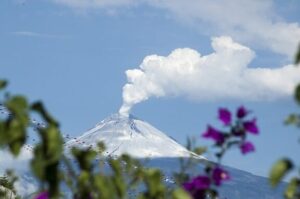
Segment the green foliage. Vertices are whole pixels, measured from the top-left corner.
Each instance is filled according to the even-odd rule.
[[[197,154],[198,155],[202,155],[206,153],[207,151],[207,147],[197,147],[193,149],[193,152]]]
[[[17,180],[17,178],[14,174],[13,171],[9,170],[8,170],[5,175],[6,176],[0,177],[0,198],[8,198],[6,199],[13,198],[20,198],[17,194],[15,188],[14,189],[14,184]]]
[[[137,198],[142,199],[162,199],[167,198],[167,193],[164,185],[162,179],[162,175],[160,171],[155,169],[149,169],[144,172],[144,182],[146,187],[146,191]]]
[[[34,156],[31,162],[32,170],[36,176],[42,183],[42,189],[47,188],[49,189],[49,193],[50,197],[54,198],[58,198],[60,194],[59,187],[60,182],[62,173],[59,169],[59,165],[62,157],[63,147],[63,140],[61,136],[60,132],[58,128],[58,124],[53,118],[46,110],[41,102],[38,102],[31,105],[31,109],[39,114],[46,122],[46,127],[37,129],[41,141],[35,146],[34,151]]]
[[[175,189],[173,193],[173,196],[171,196],[175,199],[191,199],[191,196],[184,190],[180,188],[176,189]]]
[[[0,90],[4,89],[7,85],[7,81],[5,80],[0,80]]]
[[[39,113],[44,120],[51,125],[52,125],[58,128],[59,126],[58,122],[48,113],[44,106],[41,102],[36,102],[31,105],[31,109],[36,112]]]
[[[289,160],[285,158],[286,159],[280,160],[273,166],[273,167],[271,171],[271,185],[276,186],[283,176],[288,172],[294,167],[292,161]],[[290,181],[286,189],[284,194],[285,198],[290,199],[300,199],[300,179],[297,177],[293,177]],[[291,125],[290,124],[297,126],[299,129],[300,127],[300,114],[296,114],[294,113],[289,115],[287,119],[285,120],[285,124]],[[295,89],[294,93],[294,97],[299,106],[300,104],[300,84],[298,84]],[[300,63],[300,45],[299,45],[297,53],[296,52],[295,63],[296,65]]]
[[[291,179],[286,189],[285,194],[284,193],[285,198],[290,199],[298,199],[300,198],[300,194],[299,190],[300,182],[299,178],[294,177],[294,178]]]
[[[94,162],[96,153],[92,150],[80,149],[75,149],[71,150],[79,165],[80,170],[78,175],[72,175],[72,181],[77,183],[70,186],[71,190],[74,190],[75,198],[86,198],[117,199],[125,199],[134,197],[144,199],[165,198],[180,197],[177,195],[181,193],[173,194],[168,190],[163,181],[162,175],[159,170],[153,169],[146,169],[142,167],[138,161],[133,159],[127,155],[123,155],[117,158],[102,159],[110,165],[110,172],[102,170],[102,160],[99,160],[99,166],[98,164],[99,171],[95,170],[95,166]],[[140,188],[145,186],[145,191],[140,193],[137,192],[137,188]],[[72,171],[73,174],[77,172]]]
[[[300,45],[299,43],[297,54],[296,52],[295,60],[295,64],[299,64],[300,62]]]
[[[277,185],[283,178],[293,167],[293,166],[292,162],[288,159],[282,159],[280,160],[279,160],[274,164],[272,169],[271,170],[269,177],[270,177],[270,182],[273,187]]]
[[[24,144],[26,141],[26,129],[29,123],[28,110],[28,104],[26,99],[22,96],[14,96],[7,99],[4,104],[11,114],[5,121],[0,121],[0,145],[1,147],[6,146],[8,146],[13,155],[17,156],[19,153],[21,148]]]
[[[300,85],[297,85],[296,87],[294,96],[296,101],[297,101],[298,104],[300,104]]]
[[[286,125],[294,125],[298,127],[300,127],[300,115],[296,114],[290,114],[286,119],[284,122]]]

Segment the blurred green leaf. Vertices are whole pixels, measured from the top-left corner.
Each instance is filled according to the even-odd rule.
[[[0,147],[1,147],[6,143],[6,139],[8,138],[6,138],[5,123],[0,120]]]
[[[97,142],[98,151],[99,155],[103,153],[105,150],[105,146],[104,142],[99,142],[98,144]]]
[[[74,157],[75,157],[78,162],[81,169],[83,170],[90,171],[92,169],[93,165],[92,161],[93,161],[97,154],[95,151],[87,149],[82,149],[72,148],[72,153]]]
[[[288,159],[281,159],[274,164],[272,168],[269,177],[271,178],[269,179],[272,187],[277,186],[278,184],[283,178],[293,167],[293,166],[292,162]]]
[[[32,172],[38,177],[42,184],[42,185],[46,184],[48,188],[49,192],[50,198],[58,198],[60,194],[60,182],[63,177],[61,171],[60,173],[59,165],[62,158],[63,148],[63,140],[61,136],[60,132],[56,125],[52,123],[48,123],[46,128],[41,128],[37,129],[39,133],[41,141],[34,149],[34,156],[31,162]]]
[[[114,159],[110,159],[109,162],[112,169],[116,175],[121,175],[121,165],[119,161]]]
[[[90,178],[89,172],[85,171],[82,171],[79,176],[78,179],[80,184],[84,184],[89,181],[89,176]]]
[[[0,90],[4,89],[7,85],[7,81],[5,80],[0,80]]]
[[[294,94],[295,99],[299,105],[300,103],[300,84],[298,84],[295,89],[295,93]]]
[[[57,121],[47,112],[43,104],[41,103],[43,102],[36,102],[32,104],[31,109],[34,111],[38,112],[46,121],[47,122],[50,124],[54,125],[58,127],[59,125]]]
[[[186,143],[186,147],[188,150],[192,150],[192,141],[190,137],[187,137],[187,142],[186,140],[187,145]]]
[[[299,64],[300,62],[300,44],[298,47],[298,50],[295,57],[295,64]]]
[[[5,130],[5,135],[6,143],[9,147],[10,150],[14,156],[17,156],[19,153],[23,145],[26,141],[26,123],[25,125],[21,123],[21,120],[19,120],[16,118],[12,119],[8,119],[10,120],[6,121]]]
[[[288,184],[287,188],[286,188],[284,196],[286,197],[284,198],[291,199],[295,198],[296,195],[298,190],[299,190],[300,182],[300,180],[297,178],[292,178]]]
[[[208,147],[197,147],[192,151],[198,155],[203,155],[205,152],[206,154],[207,148]]]
[[[153,199],[159,198],[165,198],[165,194],[164,196],[166,190],[165,186],[163,183],[162,179],[162,175],[160,171],[156,169],[146,169],[144,175],[145,173],[145,178],[144,180],[147,190],[144,194],[144,197]]]
[[[51,125],[50,124],[47,128],[43,129],[40,130],[42,134],[42,138],[44,147],[45,155],[47,157],[46,161],[49,163],[53,163],[59,161],[61,157],[63,148],[63,140],[59,131],[55,126]]]
[[[9,109],[15,112],[19,112],[18,111],[26,109],[28,106],[28,104],[26,98],[23,96],[22,96],[16,95],[18,96],[14,96],[5,103],[5,106]]]
[[[114,192],[114,189],[111,182],[107,177],[108,176],[104,176],[97,174],[99,175],[94,175],[94,184],[95,186],[98,191],[99,197],[97,198],[105,199],[109,199],[113,198],[112,196]]]
[[[176,189],[175,190],[172,194],[173,198],[174,199],[192,199],[190,195],[184,190],[180,188]]]
[[[285,119],[284,123],[287,125],[289,125],[293,124],[299,126],[300,126],[300,116],[297,114],[291,114]]]
[[[31,166],[32,172],[39,178],[37,179],[44,180],[45,178],[45,165],[43,152],[41,144],[39,144],[35,146],[34,151],[34,157],[31,161]]]

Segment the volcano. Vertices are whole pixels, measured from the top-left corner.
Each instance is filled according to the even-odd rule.
[[[150,158],[173,157],[188,157],[203,158],[188,150],[173,139],[146,122],[137,118],[132,115],[125,116],[120,114],[114,114],[100,122],[93,128],[89,130],[82,135],[67,142],[66,145],[66,149],[71,149],[72,147],[89,148],[95,148],[98,142],[103,142],[106,147],[104,154],[106,156],[118,156],[122,154],[127,154],[136,158]]]
[[[173,172],[180,172],[180,165],[177,157],[180,157],[184,160],[192,156],[199,159],[199,165],[196,169],[196,175],[203,173],[203,166],[200,162],[207,161],[204,157],[196,155],[179,144],[174,140],[148,123],[131,115],[127,116],[118,114],[114,114],[100,122],[94,127],[75,139],[68,141],[65,145],[67,153],[72,147],[87,148],[95,148],[100,141],[104,142],[106,146],[106,150],[104,154],[111,157],[120,155],[126,153],[134,157],[139,158],[143,166],[150,168],[155,168],[159,169],[163,172],[166,185],[170,186],[174,186]],[[282,183],[275,189],[271,188],[267,178],[255,175],[249,172],[226,166],[224,166],[231,176],[231,180],[225,183],[219,188],[220,199],[283,199],[282,194],[287,183]],[[20,177],[18,183],[17,190],[25,198],[33,198],[34,193],[37,189],[39,184],[28,170],[20,169],[17,172]],[[66,198],[72,198],[71,193],[68,189],[62,188]],[[1,172],[1,163],[0,170]]]

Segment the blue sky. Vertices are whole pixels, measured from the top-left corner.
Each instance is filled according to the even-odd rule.
[[[233,42],[251,49],[255,56],[246,67],[255,69],[259,67],[277,69],[293,63],[292,57],[300,38],[299,15],[300,4],[297,0],[281,1],[228,1],[210,1],[217,3],[217,6],[203,0],[196,3],[192,1],[148,1],[118,0],[113,4],[107,0],[88,1],[82,5],[79,0],[2,0],[0,4],[0,76],[9,80],[9,90],[14,93],[21,93],[27,95],[31,101],[42,100],[50,111],[61,123],[63,131],[76,137],[109,115],[118,111],[122,104],[122,87],[127,83],[125,71],[131,69],[138,68],[146,56],[154,54],[166,57],[174,50],[180,48],[191,48],[204,55],[214,53],[211,43],[211,37],[230,36]],[[248,92],[256,99],[248,99],[240,90],[236,96],[232,96],[228,90],[219,96],[214,96],[210,91],[217,88],[203,88],[193,84],[195,76],[191,74],[181,78],[190,79],[193,89],[184,87],[177,89],[171,85],[175,83],[182,84],[179,80],[172,78],[165,84],[155,83],[165,91],[163,95],[149,94],[149,99],[135,105],[131,112],[136,116],[143,119],[184,144],[187,136],[196,136],[201,145],[210,145],[199,136],[205,129],[207,124],[217,124],[217,108],[226,106],[232,110],[242,104],[252,110],[257,118],[261,134],[250,138],[256,144],[256,152],[245,157],[234,151],[225,158],[225,164],[261,175],[266,175],[272,163],[281,156],[289,155],[299,162],[297,140],[299,136],[298,129],[284,126],[282,121],[289,113],[299,111],[292,98],[291,91],[285,90],[297,80],[291,73],[300,72],[296,69],[278,80],[278,75],[265,76],[261,72],[257,84],[251,77],[246,83],[246,89],[250,86],[265,89],[266,95],[261,95],[254,89]],[[230,78],[211,72],[219,76],[214,79],[218,88],[223,84],[232,84]],[[275,90],[270,91],[258,83],[272,78]],[[206,70],[202,71],[207,77],[203,82],[211,82],[213,77],[206,75]],[[203,99],[205,92],[209,92],[209,98]],[[182,56],[177,59],[184,58],[186,51],[182,51]],[[150,71],[160,77],[157,71]],[[245,81],[236,77],[237,82]],[[224,2],[228,7],[224,7]]]

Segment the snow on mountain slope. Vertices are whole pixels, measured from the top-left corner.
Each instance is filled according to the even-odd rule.
[[[71,140],[66,143],[66,150],[67,150],[75,146],[77,147],[92,148],[96,147],[97,143],[101,141],[105,142],[106,150],[103,155],[110,156],[117,156],[126,153],[134,157],[139,158],[173,157],[187,157],[192,156],[200,158],[203,158],[191,152],[179,144],[174,140],[148,123],[136,118],[131,115],[125,116],[119,114],[115,114],[105,119],[79,137]]]

